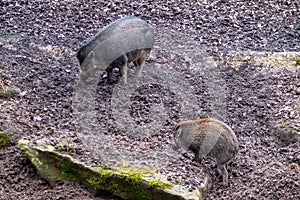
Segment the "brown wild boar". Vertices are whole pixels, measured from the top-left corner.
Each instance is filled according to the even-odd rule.
[[[127,16],[117,20],[105,27],[78,50],[76,55],[79,61],[80,65],[79,83],[84,83],[89,76],[94,75],[97,70],[106,71],[108,79],[107,78],[108,83],[111,83],[111,79],[113,72],[113,68],[118,68],[125,84],[127,83],[127,78],[128,64],[132,62],[137,67],[136,74],[137,78],[141,76],[141,72],[146,59],[152,49],[154,42],[154,36],[152,27],[143,20],[137,17],[131,16]]]
[[[223,177],[223,181],[224,185],[228,185],[228,173],[226,168],[226,164],[234,158],[238,151],[238,142],[235,134],[233,130],[227,125],[221,121],[213,118],[203,118],[203,119],[183,121],[179,123],[175,126],[174,135],[174,150],[178,150],[180,148],[184,148],[191,151],[195,154],[195,160],[200,163],[201,163],[202,158],[207,156],[215,158],[216,160],[218,170]]]

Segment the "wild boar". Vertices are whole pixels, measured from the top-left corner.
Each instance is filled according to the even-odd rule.
[[[152,27],[143,20],[137,17],[132,16],[128,16],[117,20],[105,27],[100,31],[77,51],[76,55],[79,61],[80,65],[79,83],[83,83],[98,70],[107,72],[108,83],[112,83],[113,68],[118,68],[125,84],[127,83],[127,78],[128,64],[132,62],[137,67],[136,76],[140,77],[146,59],[153,47],[154,41],[154,36]]]
[[[223,178],[223,184],[226,185],[228,184],[228,173],[226,167],[227,163],[233,159],[236,155],[238,151],[238,141],[234,132],[230,127],[223,122],[213,118],[201,118],[203,119],[183,121],[177,124],[176,125],[174,131],[174,145],[172,149],[177,150],[180,148],[184,148],[193,152],[195,156],[195,160],[199,163],[201,163],[202,158],[207,156],[212,157],[216,159],[217,167],[219,172]]]

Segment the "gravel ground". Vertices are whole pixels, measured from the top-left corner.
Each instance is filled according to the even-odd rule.
[[[168,175],[171,181],[178,182],[192,187],[200,183],[206,171],[213,179],[214,185],[206,199],[299,199],[300,181],[300,142],[281,142],[277,136],[279,132],[275,127],[279,122],[288,123],[295,131],[300,131],[300,110],[299,100],[300,92],[299,69],[289,70],[282,68],[277,69],[246,63],[238,69],[233,69],[221,58],[229,52],[250,51],[300,51],[300,1],[265,0],[241,1],[190,1],[186,0],[162,2],[144,1],[139,3],[127,1],[46,1],[11,1],[5,0],[0,2],[0,56],[1,60],[0,77],[0,84],[11,85],[21,88],[22,96],[9,99],[0,99],[0,130],[12,133],[15,141],[10,147],[0,150],[0,199],[118,199],[104,194],[94,195],[81,186],[70,183],[51,184],[41,179],[27,159],[21,154],[16,145],[17,139],[25,137],[34,140],[42,138],[62,151],[67,152],[90,164],[103,162],[97,157],[92,158],[89,151],[78,136],[73,122],[72,99],[79,68],[79,64],[73,53],[82,45],[83,41],[95,34],[97,30],[122,16],[129,15],[139,16],[153,26],[155,30],[166,29],[179,32],[186,35],[216,60],[220,61],[216,69],[222,79],[217,81],[225,91],[226,110],[218,116],[232,127],[240,142],[240,150],[238,156],[229,167],[229,187],[219,185],[214,163],[207,159],[200,168],[192,160],[192,156],[186,153],[179,155],[178,160],[172,160],[160,172]],[[143,138],[129,137],[114,125],[110,103],[113,93],[113,86],[104,84],[104,79],[100,79],[97,89],[97,121],[103,130],[109,131],[110,135],[106,135],[111,144],[120,147],[127,147],[129,151],[145,152],[153,155],[171,143],[172,137],[171,132],[175,122],[181,119],[182,108],[177,93],[159,84],[141,86],[131,97],[130,113],[137,123],[143,125],[148,123],[151,118],[148,113],[152,105],[162,103],[167,111],[168,119],[159,132],[151,138]],[[146,63],[166,66],[180,72],[193,92],[196,102],[200,105],[194,117],[206,117],[216,115],[209,92],[209,77],[189,69],[190,65],[180,53],[164,51],[161,47],[156,47]],[[176,81],[169,77],[162,74],[164,79]],[[76,148],[68,149],[73,143]]]

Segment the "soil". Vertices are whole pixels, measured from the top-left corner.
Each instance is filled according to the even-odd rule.
[[[104,162],[92,152],[93,147],[87,147],[78,133],[73,120],[72,100],[79,71],[79,64],[74,54],[84,41],[95,34],[101,28],[122,16],[129,15],[139,16],[150,24],[157,30],[164,28],[186,35],[218,63],[215,69],[221,79],[215,81],[217,92],[220,87],[226,96],[219,103],[222,109],[216,109],[212,103],[209,83],[213,80],[203,73],[190,70],[190,65],[180,53],[168,52],[156,46],[147,61],[148,65],[166,66],[181,73],[199,106],[192,117],[217,117],[229,124],[235,132],[240,143],[238,155],[228,167],[229,175],[229,186],[225,187],[220,184],[213,160],[207,159],[200,165],[194,162],[191,154],[185,152],[177,156],[178,160],[171,160],[167,167],[159,172],[167,175],[170,181],[193,187],[201,183],[206,172],[213,178],[213,186],[206,199],[300,199],[300,140],[289,140],[281,135],[286,133],[277,127],[282,124],[300,133],[300,68],[295,65],[294,69],[288,69],[284,66],[277,68],[246,62],[240,68],[234,68],[223,59],[231,52],[250,51],[280,52],[285,51],[300,51],[300,1],[279,0],[227,1],[218,0],[198,2],[186,0],[162,2],[145,0],[140,2],[120,1],[57,1],[53,0],[35,1],[15,1],[5,0],[0,2],[0,57],[1,61],[0,74],[0,85],[8,85],[20,88],[21,92],[19,96],[0,99],[0,130],[11,134],[14,142],[8,147],[0,150],[0,199],[119,199],[109,194],[102,193],[94,194],[82,186],[74,183],[50,183],[42,179],[28,160],[20,151],[17,146],[18,139],[25,138],[34,141],[41,139],[55,146],[58,150],[68,153],[89,164],[100,164]],[[110,146],[153,155],[172,143],[172,129],[175,123],[183,118],[181,114],[184,110],[180,101],[180,93],[160,84],[146,84],[138,88],[131,96],[130,114],[137,124],[143,126],[153,120],[149,114],[152,106],[160,103],[165,107],[168,118],[157,134],[144,138],[129,136],[115,125],[110,102],[119,77],[114,73],[114,85],[107,85],[103,76],[97,86],[96,105],[97,122],[104,131]],[[164,79],[176,82],[173,78],[161,72]]]

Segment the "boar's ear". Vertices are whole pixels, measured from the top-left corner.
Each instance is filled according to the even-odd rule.
[[[88,65],[90,65],[95,68],[97,67],[94,65],[94,59],[95,55],[94,51],[90,51],[92,52],[89,52],[86,58],[85,59],[85,60],[87,64]]]
[[[90,60],[94,58],[95,56],[95,55],[94,51],[90,51],[92,52],[89,52],[85,59],[85,60],[89,59]]]
[[[177,134],[177,129],[179,128],[178,124],[176,124],[173,130],[173,136],[176,136]]]
[[[177,123],[174,128],[175,133],[177,130],[180,126],[180,125],[181,124]]]
[[[91,60],[94,59],[95,55],[94,51],[90,51],[92,52],[89,52],[86,58],[87,59]]]
[[[95,55],[94,51],[91,51],[89,54],[89,56],[92,60],[95,56]]]
[[[174,133],[174,140],[178,145],[180,143],[180,139],[178,138],[181,138],[182,130],[183,129],[179,128],[175,130]]]
[[[177,124],[174,129],[174,135],[177,135],[178,138],[180,134],[181,136],[182,130],[180,127],[181,126]]]

